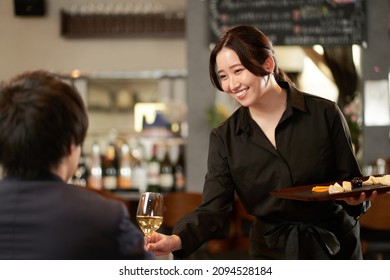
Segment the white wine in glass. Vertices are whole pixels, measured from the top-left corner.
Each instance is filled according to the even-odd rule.
[[[141,194],[138,205],[137,212],[137,221],[140,228],[143,232],[146,237],[148,237],[159,228],[162,223],[163,219],[163,195],[160,193],[150,192],[146,192]]]

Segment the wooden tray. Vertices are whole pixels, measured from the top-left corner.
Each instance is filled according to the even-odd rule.
[[[271,195],[281,198],[297,200],[308,201],[322,201],[338,199],[349,197],[360,197],[361,192],[365,192],[368,197],[375,189],[379,195],[390,191],[390,186],[377,184],[375,185],[363,185],[362,187],[354,189],[351,191],[339,193],[331,194],[327,192],[313,192],[312,188],[316,186],[328,186],[333,183],[327,184],[317,184],[287,188],[276,190],[271,192]],[[341,185],[341,182],[338,183]]]

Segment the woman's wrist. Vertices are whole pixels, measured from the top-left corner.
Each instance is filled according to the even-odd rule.
[[[177,235],[171,235],[171,238],[173,246],[172,252],[173,251],[181,250],[182,248],[181,240],[179,236]]]

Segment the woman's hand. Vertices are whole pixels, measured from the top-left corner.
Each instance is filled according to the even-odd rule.
[[[354,206],[354,205],[358,205],[364,202],[365,201],[371,201],[375,199],[378,196],[377,191],[373,191],[369,197],[367,197],[365,192],[361,192],[359,197],[355,198],[356,197],[349,197],[339,199],[342,200],[346,202],[348,204]]]
[[[182,249],[181,248],[181,239],[176,235],[165,235],[160,233],[154,232],[151,236],[147,238],[146,246],[146,250],[151,251],[155,256],[159,256],[166,255],[174,251]]]

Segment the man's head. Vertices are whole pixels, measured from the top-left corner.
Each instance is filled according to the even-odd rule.
[[[69,155],[72,146],[78,146],[82,144],[85,138],[88,127],[88,117],[84,103],[76,89],[59,79],[53,74],[43,71],[31,71],[17,76],[6,83],[1,83],[0,88],[0,163],[3,167],[5,175],[29,179],[37,177],[42,171],[49,171],[57,167],[63,158]]]

